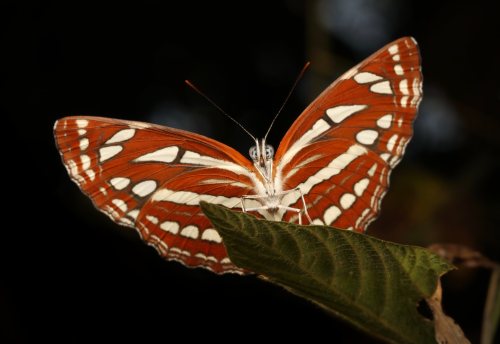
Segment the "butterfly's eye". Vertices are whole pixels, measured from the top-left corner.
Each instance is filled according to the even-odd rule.
[[[258,159],[258,155],[257,148],[256,146],[252,146],[249,151],[249,154],[251,158],[253,161],[257,161]]]
[[[270,145],[266,145],[265,150],[266,161],[267,160],[269,160],[273,158],[274,156],[274,148]]]

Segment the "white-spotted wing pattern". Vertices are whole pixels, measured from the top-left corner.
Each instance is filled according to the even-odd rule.
[[[66,117],[55,122],[54,133],[63,163],[71,178],[94,203],[96,207],[119,224],[135,228],[146,242],[156,248],[160,255],[192,267],[201,266],[217,273],[246,273],[231,263],[220,236],[200,210],[199,202],[204,201],[240,210],[243,197],[247,209],[259,209],[257,213],[268,219],[298,222],[302,209],[313,224],[326,225],[363,232],[379,213],[381,201],[387,190],[391,171],[400,161],[412,134],[412,126],[422,95],[422,79],[418,47],[412,37],[405,37],[389,44],[344,74],[307,107],[288,130],[269,165],[256,165],[227,145],[197,134],[146,123],[95,117]],[[262,152],[267,146],[262,142]]]

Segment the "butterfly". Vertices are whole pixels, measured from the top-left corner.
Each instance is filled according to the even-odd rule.
[[[92,201],[96,207],[118,224],[135,228],[143,240],[156,249],[165,259],[178,261],[189,267],[204,267],[216,273],[246,273],[230,261],[221,237],[201,211],[198,202],[203,201],[257,214],[266,219],[322,225],[363,232],[379,213],[381,201],[387,190],[392,169],[399,163],[412,136],[412,126],[422,95],[422,77],[419,51],[416,41],[410,37],[403,37],[387,45],[341,76],[321,93],[298,117],[287,132],[276,151],[263,140],[255,139],[255,144],[250,150],[250,160],[234,149],[220,142],[195,133],[147,123],[89,116],[65,117],[55,122],[54,131],[56,143],[69,176]]]

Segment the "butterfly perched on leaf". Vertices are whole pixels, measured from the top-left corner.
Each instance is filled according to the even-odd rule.
[[[381,201],[387,190],[391,171],[400,161],[412,134],[412,126],[422,95],[422,79],[418,46],[412,37],[404,37],[387,45],[344,74],[324,90],[295,121],[285,135],[276,151],[263,140],[256,139],[250,151],[250,159],[225,144],[195,133],[147,123],[98,117],[78,116],[62,118],[55,123],[54,134],[63,162],[71,178],[92,201],[97,208],[119,224],[135,228],[143,239],[167,259],[179,261],[189,267],[204,267],[216,273],[245,272],[230,262],[220,236],[200,209],[199,202],[204,201],[254,213],[266,219],[325,225],[362,232],[378,216]]]

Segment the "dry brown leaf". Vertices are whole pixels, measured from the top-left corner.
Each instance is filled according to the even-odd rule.
[[[493,269],[488,290],[484,312],[483,317],[483,325],[481,337],[481,344],[490,344],[494,342],[495,337],[498,327],[499,317],[500,299],[499,295],[500,281],[500,267],[497,266],[497,268]]]
[[[485,257],[480,253],[462,245],[452,244],[433,244],[427,248],[458,267],[477,268],[477,267],[491,269],[492,271],[489,288],[483,316],[483,325],[481,337],[481,343],[486,344],[493,343],[498,323],[498,310],[495,310],[499,303],[498,290],[500,283],[500,268],[499,264],[492,261]],[[440,344],[438,334],[438,326],[446,328],[453,325],[446,324],[449,320],[453,322],[451,318],[446,317],[442,311],[441,306],[441,291],[440,285],[433,298],[427,301],[433,312],[435,317],[438,313],[449,319],[440,319],[435,323],[436,329],[436,338]],[[459,327],[453,323],[457,328],[461,332]],[[437,313],[434,310],[436,309]]]
[[[470,344],[470,341],[465,336],[460,327],[455,323],[453,319],[445,314],[441,306],[442,292],[441,284],[439,280],[436,291],[432,297],[426,300],[433,314],[435,327],[435,334],[436,342],[440,344]]]

